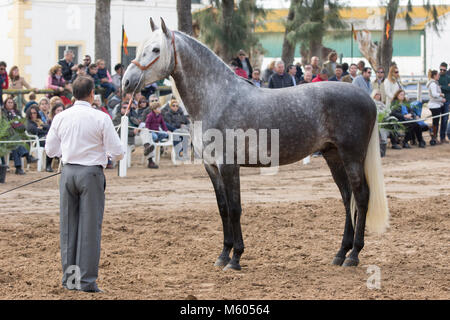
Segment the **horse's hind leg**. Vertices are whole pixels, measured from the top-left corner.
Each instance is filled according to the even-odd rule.
[[[357,208],[357,214],[353,247],[347,258],[346,258],[342,266],[357,266],[359,262],[358,256],[364,245],[364,236],[366,220],[366,216],[368,208],[369,196],[369,188],[366,181],[364,170],[364,163],[357,161],[349,162],[344,160],[344,165],[346,169],[355,199]]]
[[[240,258],[244,250],[244,246],[241,228],[240,219],[242,210],[241,206],[240,189],[240,182],[239,171],[240,167],[237,165],[222,165],[220,168],[220,172],[222,176],[225,187],[228,202],[229,214],[233,239],[233,255],[231,260],[224,269],[225,270],[230,269],[241,270],[240,262]]]
[[[213,185],[215,192],[218,206],[220,214],[222,220],[224,239],[222,252],[216,261],[215,266],[225,267],[229,262],[231,260],[229,256],[232,248],[233,248],[233,238],[229,219],[228,210],[228,204],[225,187],[221,176],[217,167],[205,163],[205,168],[209,175]]]
[[[346,211],[346,217],[343,237],[341,247],[333,260],[332,264],[337,265],[342,265],[346,257],[347,252],[352,249],[353,245],[354,231],[351,220],[350,203],[352,190],[342,161],[338,153],[336,148],[332,148],[322,153],[331,171],[334,180],[340,191]]]

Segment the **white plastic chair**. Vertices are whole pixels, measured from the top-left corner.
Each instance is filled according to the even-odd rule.
[[[161,147],[171,147],[171,158],[173,165],[177,165],[175,150],[174,146],[173,145],[173,133],[171,132],[167,132],[168,136],[168,137],[167,141],[161,142],[153,142],[152,135],[150,135],[152,140],[152,142],[155,146],[155,163],[159,165],[160,159],[160,151]]]
[[[35,140],[34,141],[30,143],[30,148],[29,153],[30,155],[35,154],[37,159],[38,159],[37,166],[37,171],[40,172],[44,170],[45,170],[45,163],[46,165],[45,156],[45,151],[44,147],[41,147],[39,137],[36,135],[32,135],[25,131],[26,136],[31,140]],[[27,169],[29,168],[29,164],[27,164]]]

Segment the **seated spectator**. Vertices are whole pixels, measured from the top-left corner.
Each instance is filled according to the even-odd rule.
[[[50,98],[49,103],[50,109],[54,108],[52,107],[54,106],[58,103],[60,103],[64,104],[62,100],[61,101],[60,97],[57,96]]]
[[[275,73],[270,77],[269,81],[269,85],[268,87],[273,89],[294,86],[294,83],[291,76],[285,72],[285,66],[283,61],[280,60],[276,62],[275,67]]]
[[[337,64],[335,68],[335,75],[330,78],[329,81],[342,81],[343,76],[343,72],[342,65],[338,64]]]
[[[103,59],[98,59],[97,62],[97,68],[98,66],[97,74],[100,81],[100,86],[105,89],[104,98],[108,100],[109,96],[116,90],[112,82],[112,79],[110,75],[108,70],[106,69],[105,62]]]
[[[184,115],[183,111],[179,108],[179,104],[176,99],[172,98],[170,102],[170,109],[163,117],[167,127],[171,132],[180,132],[189,133],[189,122],[188,118]],[[175,135],[174,140],[174,146],[176,146],[183,141],[184,137],[183,135]],[[182,148],[178,153],[181,158],[183,154]]]
[[[296,86],[298,84],[297,81],[296,75],[297,73],[297,69],[295,65],[289,65],[287,71],[288,75],[291,77],[293,85]]]
[[[102,102],[101,95],[95,95],[94,100],[92,106],[96,109],[105,113],[112,119],[112,117],[109,113],[105,106],[104,106]]]
[[[357,86],[358,87],[364,91],[369,95],[373,92],[372,84],[370,81],[371,74],[372,72],[371,68],[367,67],[366,66],[363,70],[362,74],[356,77],[353,81],[353,85]]]
[[[51,108],[50,102],[48,98],[44,97],[43,97],[39,100],[38,109],[39,118],[44,124],[48,124],[49,112],[49,111]],[[59,101],[61,100],[55,99],[52,101]]]
[[[48,120],[49,126],[50,127],[53,120],[56,115],[65,110],[65,108],[63,104],[61,103],[56,103],[51,109],[50,115]]]
[[[312,68],[313,75],[313,79],[314,78],[318,76],[321,70],[319,62],[320,61],[318,57],[317,56],[313,56],[311,59],[311,63],[310,64]]]
[[[128,145],[135,145],[135,135],[136,135],[138,131],[137,129],[139,124],[134,123],[136,119],[134,119],[129,116],[129,112],[126,112],[128,107],[128,104],[125,100],[124,102],[121,106],[120,111],[117,113],[113,119],[113,122],[114,126],[120,126],[122,117],[126,114],[129,119],[128,140]],[[118,132],[120,136],[120,128]]]
[[[392,135],[391,136],[388,129],[379,127],[380,141],[380,147],[381,157],[384,157],[386,153],[387,141],[388,137],[390,136],[391,138],[392,145],[393,149],[401,149],[401,148],[398,144],[394,135]],[[378,114],[386,112],[388,110],[385,105],[381,100],[381,94],[379,90],[375,89],[371,92],[371,96],[375,103],[377,108],[377,112]]]
[[[29,95],[29,100],[26,104],[23,111],[26,113],[26,112],[31,105],[37,105],[38,103],[36,101],[36,94],[33,92],[32,91]]]
[[[295,65],[296,69],[296,76],[295,74],[296,79],[296,83],[299,84],[300,84],[300,83],[303,79],[303,71],[301,67],[301,63],[299,62],[298,61]]]
[[[60,65],[56,65],[51,68],[49,72],[49,76],[47,80],[47,88],[49,89],[53,89],[54,91],[55,92],[51,95],[61,96],[65,96],[69,98],[71,97],[71,92],[72,90],[70,84],[67,84],[65,80],[62,75],[62,68]]]
[[[150,104],[151,111],[146,119],[146,128],[153,131],[159,131],[157,132],[152,132],[152,137],[154,142],[158,142],[164,140],[168,138],[168,134],[166,133],[168,129],[161,113],[161,106],[159,102],[155,102]]]
[[[239,68],[245,71],[246,76],[247,75],[246,79],[251,79],[252,77],[253,69],[250,63],[249,59],[246,54],[244,50],[240,49],[242,50],[239,50],[238,55],[234,60],[236,63],[238,68]]]
[[[22,118],[19,111],[18,111],[15,103],[12,97],[8,97],[4,102],[4,107],[2,110],[2,116],[9,121],[13,121],[12,127],[17,130],[26,130],[25,126],[21,122]],[[11,152],[11,156],[14,162],[15,169],[15,174],[19,175],[23,175],[26,173],[23,171],[21,158],[24,157],[26,158],[28,163],[33,163],[37,162],[37,159],[30,155],[27,149],[23,146],[19,146]]]
[[[394,96],[391,106],[391,115],[397,118],[399,122],[402,122],[410,120],[418,119],[419,117],[415,114],[408,101],[406,101],[406,95],[404,90],[400,88]],[[402,124],[406,127],[406,133],[405,138],[403,144],[403,148],[411,148],[408,142],[416,136],[419,143],[419,147],[425,148],[425,142],[422,136],[422,129],[420,125],[416,122],[411,122]]]
[[[97,93],[99,88],[101,88],[101,82],[98,75],[98,68],[97,64],[91,64],[90,66],[89,64],[87,75],[91,77],[94,81],[95,88]]]
[[[267,84],[269,83],[270,78],[274,72],[275,66],[276,61],[274,60],[273,60],[264,71],[262,77],[262,81]]]
[[[122,93],[121,87],[120,89],[119,87],[108,100],[106,104],[108,110],[111,115],[113,116],[114,114],[113,112],[117,105],[118,107],[122,101],[122,97],[121,99]],[[116,113],[118,110],[117,108]]]
[[[120,88],[121,88],[121,81],[123,73],[124,66],[120,63],[119,63],[115,65],[114,69],[116,73],[112,76],[112,83],[114,86],[116,90]]]
[[[73,74],[71,82],[73,83],[79,75],[80,76],[84,76],[88,73],[86,73],[86,69],[83,64],[79,64],[77,69],[75,73]]]
[[[313,82],[317,82],[328,81],[328,73],[327,69],[322,69],[320,73],[311,81]]]
[[[357,77],[357,73],[358,69],[357,65],[352,63],[350,66],[349,71],[350,71],[349,74],[345,75],[342,80],[344,82],[352,83],[355,78]]]
[[[90,55],[85,55],[83,59],[83,63],[82,63],[85,74],[89,73],[88,72],[89,67],[91,64],[92,60]]]
[[[145,97],[143,96],[141,96],[138,102],[137,111],[136,109],[137,116],[140,121],[145,121],[146,117],[150,112],[150,108],[149,103]],[[144,112],[145,113],[145,117],[144,120],[142,120],[144,116]]]
[[[27,121],[26,124],[26,129],[29,134],[36,135],[40,138],[45,138],[47,134],[49,129],[49,125],[44,123],[40,118],[39,113],[39,109],[35,106],[31,106],[28,110],[26,114]],[[52,166],[52,158],[46,157],[46,172],[53,172]],[[45,146],[45,141],[40,141],[40,146],[43,147]]]
[[[255,86],[260,87],[260,88],[264,86],[263,83],[263,82],[260,78],[260,69],[255,68],[252,75],[252,81]]]
[[[73,61],[74,55],[72,50],[65,50],[64,53],[64,58],[58,61],[58,63],[62,68],[62,75],[65,81],[65,82],[70,83],[72,79],[73,73],[73,72],[77,70],[78,66],[74,65]]]
[[[302,84],[311,83],[313,79],[313,75],[311,70],[307,70],[309,71],[305,71],[303,78],[303,80],[298,84]]]
[[[155,103],[155,102],[159,103],[159,97],[158,99],[157,95],[154,94],[149,97],[149,101],[146,102],[147,107],[146,107],[143,109],[138,109],[138,114],[140,121],[145,123],[147,117],[151,111],[150,104]],[[162,108],[162,109],[163,119],[164,117],[164,111],[163,113],[164,108]]]
[[[239,67],[238,63],[234,60],[230,62],[230,66],[233,71],[239,76],[245,79],[248,79],[248,76],[245,70]]]

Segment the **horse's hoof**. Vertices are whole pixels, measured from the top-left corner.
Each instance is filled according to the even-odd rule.
[[[238,271],[242,269],[241,268],[240,264],[234,263],[228,263],[223,270],[224,271],[230,270],[229,269]]]
[[[342,266],[342,265],[344,262],[345,258],[341,257],[337,257],[337,256],[333,259],[332,264],[332,265],[341,266]]]
[[[216,261],[214,265],[215,266],[219,267],[223,267],[227,266],[227,265],[231,259],[232,258],[227,257],[225,258],[219,257]]]
[[[359,264],[359,260],[357,258],[356,260],[351,258],[347,257],[344,262],[343,265],[345,267],[353,267],[358,265]]]

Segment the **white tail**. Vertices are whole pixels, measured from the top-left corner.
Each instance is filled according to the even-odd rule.
[[[370,192],[367,215],[366,216],[366,224],[368,231],[380,234],[384,232],[389,225],[389,213],[382,169],[379,141],[378,122],[376,121],[373,129],[366,156],[364,165],[365,175]],[[351,207],[352,222],[354,226],[355,224],[356,201],[352,192],[350,208]]]

